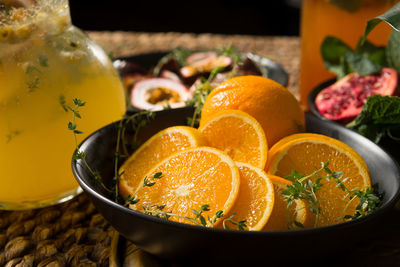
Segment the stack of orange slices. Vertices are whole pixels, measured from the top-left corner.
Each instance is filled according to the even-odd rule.
[[[199,129],[182,126],[176,126],[165,129],[152,137],[130,156],[120,169],[121,177],[118,185],[123,198],[136,198],[130,208],[178,222],[221,228],[232,228],[238,225],[245,226],[245,230],[261,230],[268,231],[315,226],[316,219],[305,202],[299,199],[288,206],[282,191],[293,183],[283,178],[294,170],[304,174],[312,173],[323,162],[329,162],[331,169],[343,172],[344,177],[349,177],[344,183],[348,188],[363,188],[371,186],[368,170],[362,158],[349,146],[333,138],[312,133],[296,133],[304,128],[304,116],[297,101],[293,101],[288,90],[268,79],[255,76],[247,76],[232,79],[220,85],[207,99],[202,112],[207,115],[201,120]],[[265,91],[274,93],[274,101],[267,104],[286,106],[291,113],[280,117],[292,116],[292,120],[285,120],[274,118],[268,126],[264,118],[261,123],[247,111],[253,107],[239,104],[225,105],[232,102],[228,95],[219,98],[220,110],[213,96],[218,97],[218,93],[244,87],[248,90],[241,94],[243,98],[249,95],[248,91],[255,90],[258,95],[265,95]],[[344,210],[350,214],[354,213],[358,202],[348,203],[346,193],[337,188],[333,181],[325,183],[317,193],[324,216],[317,226],[337,223]],[[262,116],[263,107],[256,107],[256,113],[258,117]],[[163,176],[156,181],[148,180],[160,174]],[[239,93],[235,95],[235,102],[242,101]],[[152,186],[142,186],[145,181]],[[267,147],[269,142],[273,143],[272,148]],[[209,100],[213,102],[211,106],[207,104]],[[276,116],[267,113],[267,117]]]

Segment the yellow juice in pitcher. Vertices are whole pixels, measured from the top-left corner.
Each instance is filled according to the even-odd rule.
[[[72,120],[73,113],[67,107],[74,107],[73,99],[77,98],[87,103],[78,109],[82,119],[76,118],[77,129],[84,133],[78,136],[78,142],[97,129],[121,118],[125,111],[125,98],[123,88],[119,77],[105,53],[84,34],[73,26],[69,25],[69,13],[62,8],[69,3],[62,1],[44,1],[53,4],[57,2],[61,5],[53,12],[44,16],[50,16],[41,21],[40,9],[36,15],[35,27],[26,27],[29,23],[14,25],[10,24],[5,27],[0,26],[0,33],[9,32],[8,37],[0,41],[0,209],[20,209],[40,207],[59,202],[77,193],[78,185],[73,176],[71,168],[71,160],[76,145],[72,131],[68,129],[68,122]],[[49,25],[45,21],[50,21],[58,25]]]

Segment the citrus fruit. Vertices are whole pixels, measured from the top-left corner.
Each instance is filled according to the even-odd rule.
[[[246,229],[255,231],[257,230],[261,230],[268,221],[274,205],[274,191],[273,186],[266,173],[261,169],[253,166],[249,164],[236,162],[240,175],[240,185],[238,197],[230,213],[224,213],[227,215],[223,218],[229,218],[234,212],[235,214],[233,218],[235,221],[246,220]],[[234,228],[228,221],[227,223],[228,227],[233,229]],[[222,222],[217,226],[222,228]]]
[[[288,180],[274,175],[268,174],[268,176],[273,185],[275,194],[275,200],[273,209],[270,217],[267,223],[263,228],[264,231],[287,230],[291,228],[300,228],[294,224],[294,220],[295,221],[301,224],[305,227],[307,227],[307,211],[306,206],[304,202],[300,200],[295,200],[293,204],[289,208],[287,211],[287,203],[284,199],[284,197],[281,193],[282,190],[286,189],[286,186],[291,184],[292,182]]]
[[[146,173],[156,164],[166,157],[178,151],[193,147],[201,146],[207,144],[201,133],[196,129],[185,126],[173,126],[175,127],[170,127],[163,130],[154,135],[143,144],[124,162],[119,171],[122,174],[119,181],[119,189],[122,196],[126,198],[129,195],[133,195],[138,185],[142,183]]]
[[[321,162],[325,163],[329,162],[329,169],[336,172],[343,172],[342,180],[348,178],[343,184],[349,189],[354,189],[361,190],[371,185],[368,168],[360,155],[349,146],[338,140],[329,137],[316,134],[309,134],[310,136],[306,138],[293,139],[282,146],[280,150],[271,157],[267,172],[282,177],[289,175],[293,169],[302,174],[307,175],[312,173],[317,169],[321,167]],[[320,221],[315,225],[327,225],[337,223],[339,218],[346,214],[354,214],[357,205],[359,201],[354,201],[347,207],[349,200],[348,194],[337,186],[334,180],[329,181],[321,180],[323,186],[316,193],[323,215]],[[320,174],[327,174],[321,171]]]
[[[294,95],[286,88],[280,84],[268,78],[248,75],[250,76],[239,76],[229,79],[222,83],[212,91],[206,99],[202,110],[201,117],[200,126],[203,126],[210,118],[214,114],[222,110],[231,109],[244,111],[254,117],[262,126],[266,135],[268,145],[272,145],[280,139],[288,135],[304,131],[305,127],[305,122],[304,113]]]
[[[217,211],[221,210],[225,213],[230,211],[237,197],[240,184],[240,178],[238,169],[233,161],[228,155],[217,149],[209,147],[197,147],[178,152],[168,157],[155,166],[147,173],[146,177],[151,177],[155,174],[161,172],[163,177],[156,182],[152,187],[145,187],[138,192],[137,199],[140,199],[139,203],[131,207],[143,212],[146,205],[165,205],[164,210],[180,216],[194,217],[193,210],[197,210],[202,206],[208,204],[210,210],[203,214],[205,218],[214,216]],[[174,216],[172,216],[168,219],[184,223],[191,223],[190,221]]]
[[[293,141],[298,142],[302,139],[308,140],[311,139],[319,139],[324,140],[328,142],[330,142],[333,138],[330,137],[325,135],[320,134],[308,133],[299,133],[297,134],[293,134],[285,137],[280,140],[271,147],[268,152],[267,158],[268,160],[265,169],[268,170],[271,163],[271,159],[275,158],[276,154],[280,153],[281,151],[285,149],[285,146],[289,143]],[[363,159],[362,161],[359,162],[365,166],[363,167],[367,168],[367,166]],[[356,153],[355,156],[358,157],[358,153]]]
[[[248,163],[252,165],[263,169],[266,163],[268,147],[264,131],[256,119],[244,112],[237,110],[225,110],[215,114],[203,125],[199,129],[207,141],[209,146],[217,148],[227,153],[234,161]]]

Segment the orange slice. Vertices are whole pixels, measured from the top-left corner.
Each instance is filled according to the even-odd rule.
[[[276,143],[269,149],[268,154],[268,160],[266,166],[266,170],[268,169],[271,162],[271,160],[269,159],[275,158],[275,155],[280,152],[284,149],[285,145],[294,140],[297,142],[301,139],[320,139],[325,140],[329,142],[332,138],[324,135],[319,134],[307,133],[300,133],[296,134],[293,134],[283,138]],[[367,168],[366,164],[364,164],[366,169]],[[363,160],[362,163],[366,163]]]
[[[133,195],[138,185],[142,183],[146,173],[156,164],[158,163],[166,157],[169,156],[175,152],[183,150],[188,148],[206,145],[206,141],[200,132],[196,129],[185,126],[174,126],[163,130],[153,136],[137,149],[125,162],[121,167],[119,172],[122,173],[119,183],[119,189],[122,196],[126,197],[129,195]]]
[[[235,221],[246,220],[247,229],[253,231],[261,230],[267,222],[271,214],[274,204],[274,191],[273,186],[266,173],[261,169],[253,166],[249,164],[236,162],[239,170],[241,182],[238,197],[230,213],[225,213],[227,218],[235,213],[233,218]],[[227,224],[230,228],[234,229],[228,222]],[[217,226],[222,228],[222,222]]]
[[[288,180],[274,175],[268,174],[268,176],[274,186],[275,198],[274,206],[270,217],[267,223],[262,230],[266,231],[287,230],[293,228],[299,228],[294,223],[294,221],[298,222],[305,227],[309,226],[307,222],[308,213],[304,202],[300,200],[295,200],[293,206],[292,204],[287,211],[287,203],[284,199],[284,197],[280,192],[285,189],[288,184],[289,186],[292,182]]]
[[[203,125],[199,129],[207,140],[209,146],[220,149],[227,153],[231,158],[238,162],[248,163],[252,165],[264,169],[267,158],[267,153],[268,149],[267,142],[264,131],[260,124],[251,116],[243,111],[235,110],[225,110],[215,114]]]
[[[240,184],[240,178],[238,169],[231,158],[221,151],[210,147],[199,147],[189,149],[176,153],[165,159],[150,170],[146,176],[151,178],[155,173],[162,172],[162,177],[151,187],[146,187],[138,192],[137,197],[140,201],[131,207],[143,212],[143,208],[147,205],[165,205],[164,210],[180,216],[194,217],[193,210],[197,210],[203,205],[208,204],[210,209],[203,215],[206,219],[208,215],[211,219],[220,209],[225,213],[230,211],[237,197]],[[168,219],[184,223],[192,223],[187,220],[173,216]]]
[[[332,171],[343,172],[343,179],[348,177],[347,181],[343,184],[350,189],[363,189],[371,186],[368,168],[360,155],[349,146],[340,141],[329,137],[316,134],[309,134],[309,137],[305,138],[294,139],[281,147],[276,153],[271,156],[270,162],[267,172],[273,174],[283,177],[289,175],[293,169],[302,174],[308,175],[321,167],[321,162],[329,162],[329,167]],[[346,192],[342,191],[333,180],[329,182],[322,180],[323,186],[316,194],[324,215],[318,225],[327,225],[339,222],[337,219],[341,217],[345,214],[354,214],[358,201],[354,201],[346,208],[349,199]]]

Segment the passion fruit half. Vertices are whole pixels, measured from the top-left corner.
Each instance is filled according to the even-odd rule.
[[[148,79],[142,80],[135,84],[131,92],[131,102],[134,107],[140,109],[144,109],[152,111],[156,111],[164,109],[165,107],[176,108],[185,106],[185,102],[191,98],[192,96],[188,89],[182,84],[178,82],[169,79],[161,78],[152,78]]]

